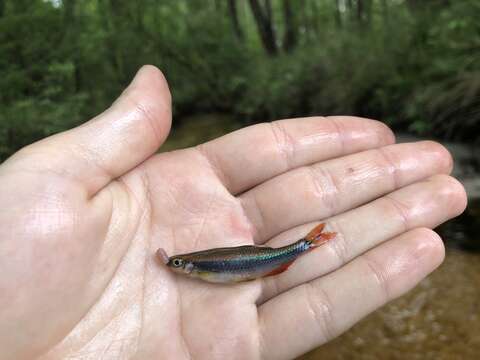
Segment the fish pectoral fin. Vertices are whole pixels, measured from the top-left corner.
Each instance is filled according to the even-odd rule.
[[[271,276],[279,274],[287,270],[289,267],[293,262],[293,261],[286,263],[280,266],[269,273],[268,273],[264,276]]]

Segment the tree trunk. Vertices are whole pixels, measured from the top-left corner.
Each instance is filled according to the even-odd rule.
[[[387,0],[381,0],[381,12],[383,23],[383,28],[384,26],[383,33],[384,40],[387,44],[389,38],[391,29],[390,20],[389,8],[388,7]]]
[[[369,26],[371,22],[372,14],[372,9],[373,3],[372,5],[372,0],[365,0],[365,16],[366,14],[365,20],[368,25]]]
[[[309,3],[312,5],[310,6],[311,18],[311,22],[312,28],[316,36],[317,35],[318,37],[319,31],[319,11],[317,2],[315,0]]]
[[[283,47],[286,52],[290,52],[293,50],[297,43],[296,21],[292,9],[291,4],[291,0],[283,0],[283,8],[285,24],[285,29],[284,42]]]
[[[341,13],[340,8],[340,0],[335,0],[335,20],[338,27],[341,27],[342,25]]]
[[[229,0],[228,3],[229,16],[231,20],[234,32],[236,36],[239,40],[243,40],[244,36],[239,20],[236,0]]]
[[[274,21],[273,20],[272,9],[271,1],[269,0],[264,0],[265,4],[265,7],[266,15],[270,22]]]
[[[389,13],[388,5],[387,0],[382,0],[381,2],[382,10],[382,14],[386,22],[388,23]]]
[[[356,1],[357,9],[356,7],[357,13],[357,21],[359,25],[363,28],[369,25],[370,20],[371,16],[371,0],[358,0]]]
[[[119,10],[112,0],[99,0],[99,9],[104,29],[107,35],[105,42],[107,49],[107,56],[114,73],[114,80],[118,86],[123,86],[125,83],[125,74],[123,60],[118,48],[116,41],[118,35],[119,37],[118,20],[117,18]],[[121,3],[117,5],[121,8]]]
[[[364,12],[364,4],[363,0],[357,0],[357,19],[358,23],[362,23],[363,22]]]
[[[63,1],[64,9],[64,21],[66,26],[67,26],[73,22],[74,22],[75,18],[75,14],[76,0],[65,0]]]
[[[275,35],[272,23],[271,12],[269,16],[269,12],[272,10],[268,10],[269,5],[270,1],[266,1],[266,6],[267,10],[263,10],[258,0],[249,0],[250,7],[254,17],[260,36],[263,45],[267,53],[272,56],[276,55],[278,51],[276,43]]]
[[[353,7],[353,0],[347,0],[346,4],[349,11],[352,11]]]
[[[311,34],[311,27],[310,14],[308,11],[308,1],[306,0],[301,0],[299,5],[301,13],[300,14],[300,21],[299,21],[304,27],[304,34],[307,41],[309,41]]]
[[[11,9],[12,13],[17,14],[23,14],[28,12],[31,8],[31,7],[35,6],[35,2],[33,2],[30,0],[18,0],[10,2],[10,6],[9,9]]]
[[[63,0],[64,12],[63,16],[64,28],[64,35],[63,39],[64,45],[63,47],[66,51],[66,57],[70,58],[71,61],[74,67],[74,78],[72,86],[74,92],[78,91],[81,87],[82,79],[80,69],[80,63],[79,55],[75,48],[77,29],[76,8],[77,4],[77,0]]]

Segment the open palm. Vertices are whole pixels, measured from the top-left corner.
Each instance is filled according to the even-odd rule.
[[[0,166],[0,339],[1,359],[128,359],[278,359],[295,357],[339,335],[365,315],[410,289],[443,261],[443,244],[431,228],[462,212],[466,201],[462,185],[447,175],[452,165],[450,155],[441,145],[431,142],[394,145],[393,133],[380,122],[352,117],[312,118],[285,120],[246,128],[194,148],[155,155],[170,129],[170,95],[164,78],[155,67],[143,67],[131,85],[109,110],[79,127],[24,148]],[[303,237],[318,221],[327,221],[327,230],[339,233],[333,241],[299,258],[287,271],[277,276],[231,285],[210,284],[173,274],[154,258],[156,248],[163,247],[169,255],[216,247],[249,244],[284,245]]]

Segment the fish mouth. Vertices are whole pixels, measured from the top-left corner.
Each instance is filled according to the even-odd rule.
[[[169,258],[166,252],[163,248],[159,248],[156,252],[156,255],[159,260],[164,264],[168,264],[169,260]]]

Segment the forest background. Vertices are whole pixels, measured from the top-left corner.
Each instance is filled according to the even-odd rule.
[[[397,129],[441,138],[478,143],[480,128],[480,1],[418,0],[116,0],[0,0],[0,162],[21,147],[47,135],[70,128],[103,111],[121,92],[141,65],[149,63],[158,66],[166,75],[173,95],[174,127],[195,114],[226,114],[239,125],[282,118],[315,115],[349,114],[379,119]]]

